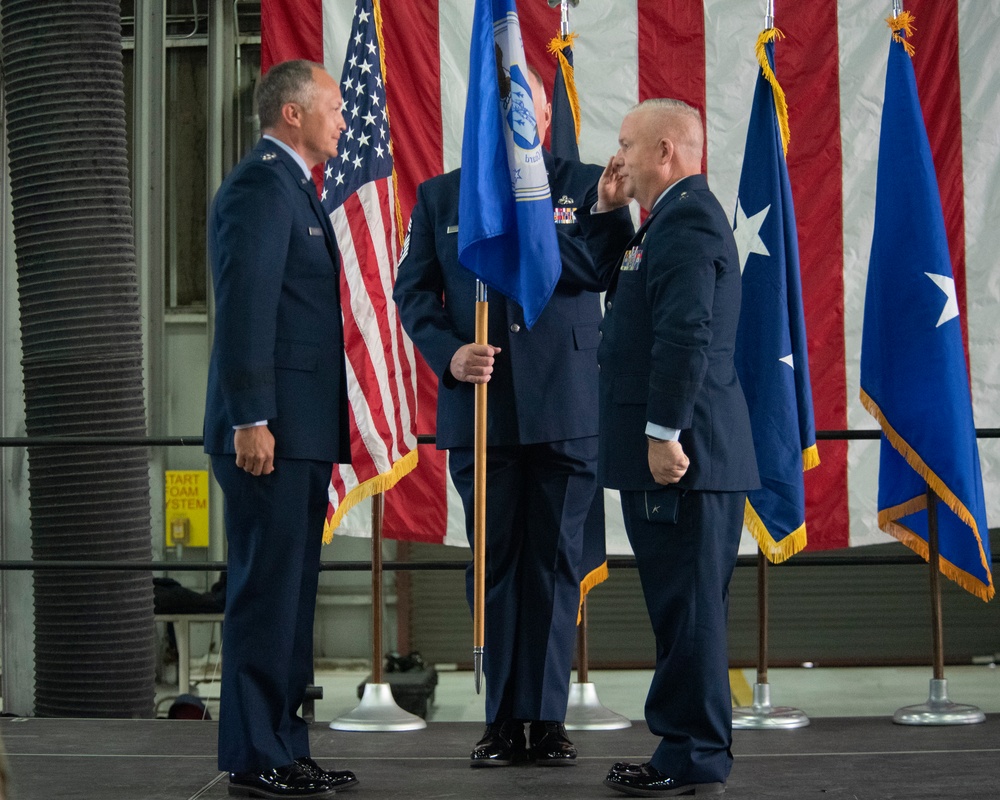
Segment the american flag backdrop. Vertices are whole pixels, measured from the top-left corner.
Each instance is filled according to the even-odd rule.
[[[859,402],[859,363],[865,284],[873,229],[876,163],[888,44],[884,19],[891,14],[891,1],[833,0],[806,3],[776,0],[774,24],[784,32],[774,65],[788,100],[791,137],[787,160],[797,219],[816,429],[872,429],[874,424]],[[673,95],[704,110],[708,132],[706,160],[709,183],[725,207],[734,210],[756,74],[754,44],[764,22],[765,3],[728,0],[583,0],[571,13],[575,75],[581,110],[580,158],[602,165],[615,150],[620,120],[633,103],[649,97]],[[906,0],[904,7],[915,15],[916,77],[939,183],[968,356],[976,426],[1000,427],[1000,268],[1000,74],[992,66],[1000,61],[1000,0]],[[382,1],[386,97],[392,122],[399,207],[405,224],[420,181],[459,166],[473,5],[469,0]],[[821,465],[805,474],[810,550],[889,541],[876,524],[878,442],[818,442]],[[340,75],[352,27],[354,0],[263,0],[262,13],[264,62],[304,56],[325,63],[332,75]],[[449,494],[443,455],[421,445],[419,466],[387,494],[386,536],[464,542],[460,505]],[[545,48],[559,30],[559,11],[543,0],[517,0],[527,59],[541,69],[551,92],[555,61]],[[1000,442],[983,440],[980,447],[989,519],[1000,513]],[[434,433],[434,381],[418,358],[417,432]],[[621,511],[608,499],[609,552],[614,552]],[[359,514],[357,529],[367,531],[367,518]]]
[[[404,334],[390,295],[399,257],[400,221],[393,180],[393,162],[383,69],[380,14],[374,0],[356,0],[341,80],[346,129],[341,135],[337,156],[318,169],[322,204],[331,217],[342,259],[341,283],[351,436],[352,465],[334,465],[325,538],[328,542],[347,511],[363,499],[387,490],[415,467],[417,460],[415,421],[415,358],[412,344]]]

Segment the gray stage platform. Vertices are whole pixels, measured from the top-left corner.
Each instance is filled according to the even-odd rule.
[[[823,718],[798,731],[736,732],[735,744],[736,763],[725,797],[758,800],[996,800],[1000,795],[1000,716],[992,715],[983,725],[925,728],[895,726],[886,718]],[[0,719],[0,728],[14,782],[11,800],[211,800],[227,797],[226,776],[215,769],[215,722]],[[465,757],[483,727],[477,724],[441,722],[415,733],[358,734],[330,731],[324,723],[313,726],[313,755],[323,763],[354,770],[362,783],[342,796],[359,799],[492,798],[623,798],[601,785],[608,767],[616,760],[645,760],[654,741],[642,723],[623,731],[573,733],[582,758],[572,768],[519,767],[471,770]]]

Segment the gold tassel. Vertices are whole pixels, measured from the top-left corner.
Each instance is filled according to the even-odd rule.
[[[802,550],[806,546],[807,540],[805,523],[782,539],[781,542],[776,542],[748,499],[745,506],[744,519],[744,524],[754,537],[760,549],[770,562],[776,564],[781,563]]]
[[[755,51],[756,57],[764,77],[772,87],[777,118],[782,141],[783,151],[786,156],[790,139],[790,130],[788,120],[788,109],[785,95],[766,57],[765,45],[775,40],[784,38],[784,34],[776,28],[770,28],[761,32],[756,42]]]
[[[574,33],[567,34],[566,38],[561,35],[550,40],[547,49],[549,53],[557,56],[559,68],[562,72],[573,117],[576,138],[579,142],[581,124],[579,99],[575,83],[574,70],[563,52],[565,48],[571,47],[578,34]]]
[[[918,473],[941,500],[970,528],[976,539],[981,564],[989,578],[989,583],[985,584],[943,559],[941,572],[967,590],[986,601],[994,596],[994,588],[990,566],[986,558],[981,536],[975,518],[962,502],[909,445],[890,424],[875,401],[862,389],[859,394],[863,405],[879,424],[884,435],[914,471]],[[879,527],[901,541],[926,559],[929,557],[926,542],[907,528],[894,520],[926,508],[926,498],[922,496],[892,508],[880,511],[878,517]]]
[[[382,18],[380,0],[373,0],[374,19],[380,58],[380,66],[384,83],[388,83],[382,27]],[[403,226],[401,204],[398,189],[398,179],[395,165],[393,161],[392,184],[394,199],[397,243],[401,248],[405,237],[405,230]],[[389,126],[388,102],[386,102],[385,111],[386,126]],[[394,157],[391,135],[388,146],[390,157]],[[396,275],[390,277],[394,279]]]
[[[804,472],[819,466],[820,462],[817,445],[815,443],[803,451],[803,470]]]
[[[908,40],[913,34],[915,30],[913,23],[915,18],[909,11],[903,11],[898,16],[887,18],[886,22],[892,33],[892,40],[901,44],[908,55],[912,58],[915,52],[914,46]],[[900,35],[901,31],[906,37]]]
[[[608,579],[609,573],[606,560],[601,565],[590,572],[580,583],[580,607],[578,610],[578,615],[577,624],[579,625],[582,620],[582,605],[585,598],[591,589]]]
[[[334,531],[339,525],[346,513],[364,499],[389,490],[403,477],[417,466],[419,451],[415,448],[396,462],[389,471],[377,475],[351,490],[338,506],[333,516],[327,520],[324,526],[323,543],[328,545],[332,540]]]

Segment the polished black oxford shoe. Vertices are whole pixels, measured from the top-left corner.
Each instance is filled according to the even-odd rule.
[[[335,791],[341,791],[350,788],[359,782],[353,772],[345,770],[343,771],[325,770],[315,761],[309,757],[301,757],[296,759],[295,763],[306,773],[320,779],[324,779]]]
[[[255,772],[230,772],[228,791],[229,795],[280,800],[286,798],[296,798],[300,799],[332,797],[336,791],[327,779],[313,774],[295,762],[286,766]]]
[[[619,762],[614,764],[603,783],[608,787],[632,796],[655,797],[659,796],[670,797],[675,796],[680,797],[720,795],[725,792],[725,784],[721,782],[711,783],[683,783],[667,776],[648,763],[637,765]]]
[[[577,757],[577,750],[568,737],[564,724],[560,722],[550,721],[532,721],[529,728],[529,757],[537,764],[541,766],[573,766]]]
[[[523,722],[511,720],[487,724],[484,735],[476,744],[470,756],[470,767],[494,767],[507,766],[527,760],[527,753]]]

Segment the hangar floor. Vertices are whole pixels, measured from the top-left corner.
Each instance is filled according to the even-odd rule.
[[[897,800],[996,800],[1000,783],[1000,718],[994,715],[981,725],[934,728],[900,727],[880,718],[818,718],[811,726],[793,731],[736,731],[734,747],[736,762],[725,797],[751,800]],[[122,721],[103,720],[3,719],[0,724],[13,777],[12,800],[216,800],[227,796],[227,778],[215,768],[216,723],[160,720]],[[603,777],[614,760],[644,760],[653,741],[642,722],[626,730],[573,733],[581,755],[576,767],[554,770],[530,766],[471,771],[465,753],[482,728],[471,722],[432,722],[425,730],[413,733],[342,733],[317,723],[313,731],[313,754],[324,764],[355,770],[361,784],[346,796],[377,799],[470,798],[485,800],[496,798],[609,798],[622,796],[602,786]]]
[[[976,705],[989,714],[984,724],[937,727],[894,726],[890,716],[897,707],[926,701],[930,668],[771,670],[770,679],[774,704],[800,707],[813,718],[811,726],[791,731],[736,731],[734,746],[736,762],[725,797],[759,800],[952,800],[996,800],[1000,791],[1000,670],[986,666],[948,668],[950,699]],[[646,760],[655,741],[641,721],[624,730],[572,732],[581,759],[571,769],[542,769],[532,766],[470,771],[466,754],[481,732],[481,707],[468,672],[441,672],[427,729],[410,733],[349,733],[330,730],[324,721],[313,725],[313,755],[324,764],[355,770],[362,783],[351,794],[360,798],[477,798],[620,798],[601,783],[614,760]],[[0,727],[13,780],[9,800],[216,800],[227,796],[226,776],[215,769],[216,722],[157,720],[75,720],[3,718]],[[648,671],[590,673],[605,706],[640,721]],[[324,686],[324,699],[316,703],[316,720],[328,720],[353,709],[364,670],[318,670],[316,682]],[[218,684],[203,682],[197,686],[214,717]],[[732,683],[737,703],[753,674],[737,670]]]

